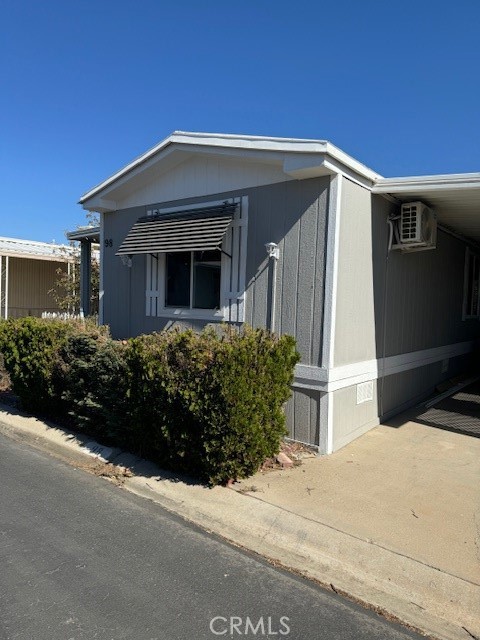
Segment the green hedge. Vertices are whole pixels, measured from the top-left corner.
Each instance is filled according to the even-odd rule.
[[[48,415],[62,412],[59,402],[58,391],[55,387],[54,380],[55,361],[59,350],[66,341],[68,337],[75,329],[74,324],[60,321],[46,321],[32,317],[4,320],[0,325],[0,351],[3,355],[4,365],[9,374],[14,392],[18,395],[24,408],[30,411]]]
[[[58,395],[62,404],[66,409],[70,420],[76,428],[104,441],[117,443],[122,430],[126,407],[126,378],[125,345],[109,338],[108,334],[93,329],[87,332],[76,332],[69,336],[58,352],[54,367],[53,377]]]
[[[277,337],[265,331],[246,328],[241,331],[225,327],[218,331],[207,330],[199,334],[189,331],[152,334],[121,342],[112,340],[106,331],[80,324],[28,318],[0,323],[0,348],[15,391],[26,409],[56,418],[64,416],[77,428],[105,441],[122,446],[173,469],[187,473],[211,484],[226,482],[231,478],[245,477],[255,472],[266,458],[275,455],[286,432],[283,406],[289,397],[294,367],[299,358],[294,339],[288,336]]]

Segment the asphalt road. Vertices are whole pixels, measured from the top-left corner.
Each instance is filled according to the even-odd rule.
[[[73,639],[128,640],[195,640],[221,638],[271,638],[293,640],[403,640],[421,637],[307,581],[277,569],[258,559],[187,523],[152,503],[29,447],[10,440],[2,435],[0,439],[0,640],[68,640]]]

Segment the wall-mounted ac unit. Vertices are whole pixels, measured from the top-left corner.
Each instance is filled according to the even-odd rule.
[[[434,211],[418,200],[417,202],[402,203],[399,217],[397,220],[397,230],[396,237],[397,243],[391,248],[400,249],[404,251],[432,249],[436,248],[437,228],[437,220]]]

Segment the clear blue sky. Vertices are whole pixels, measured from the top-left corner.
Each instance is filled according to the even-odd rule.
[[[176,129],[327,139],[385,176],[480,171],[480,0],[357,1],[211,0],[80,0],[2,0],[0,11],[0,135],[1,235],[49,241],[64,241],[63,232],[85,221],[84,213],[76,202],[83,193]]]

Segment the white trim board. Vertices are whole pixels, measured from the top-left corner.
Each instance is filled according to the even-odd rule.
[[[323,337],[322,354],[322,366],[328,372],[333,367],[334,357],[335,327],[336,319],[338,267],[340,222],[343,174],[337,174],[330,179],[329,196],[329,202],[327,216],[327,239],[325,271]],[[322,450],[331,454],[333,446],[333,403],[327,399],[327,426],[325,436],[325,442],[322,442]]]
[[[385,358],[366,361],[331,368],[319,367],[302,364],[296,365],[293,388],[315,389],[325,392],[330,392],[364,382],[399,373],[463,355],[473,351],[475,344],[473,340],[419,351],[396,355]]]
[[[340,173],[331,178],[330,185],[329,202],[327,222],[327,242],[325,272],[324,317],[322,356],[322,367],[329,369],[333,368],[335,328],[337,293],[338,266],[340,223],[342,188],[343,177]]]

